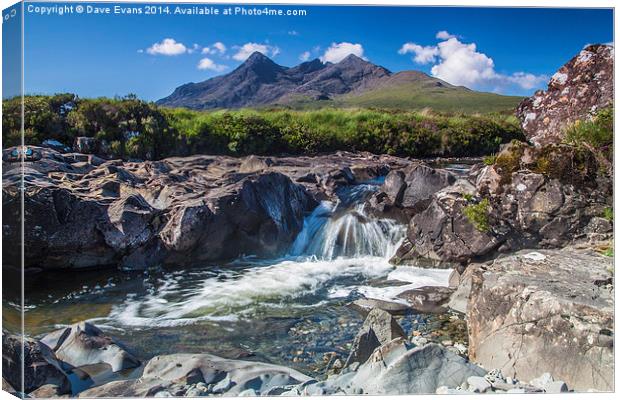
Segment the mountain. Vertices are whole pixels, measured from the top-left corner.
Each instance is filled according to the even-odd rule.
[[[464,87],[455,86],[419,71],[406,71],[395,73],[352,54],[337,63],[324,63],[317,59],[289,68],[277,64],[260,52],[255,52],[242,64],[230,73],[197,83],[189,83],[179,87],[169,96],[159,100],[157,104],[169,107],[184,107],[198,110],[228,108],[257,107],[275,105],[298,107],[316,107],[326,105],[345,107],[369,107],[419,109],[429,107],[439,111],[462,111],[471,112],[498,111],[514,108],[522,98],[473,91]]]

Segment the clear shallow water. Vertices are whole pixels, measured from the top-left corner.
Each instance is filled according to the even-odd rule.
[[[112,270],[78,274],[58,273],[48,276],[35,276],[27,280],[26,331],[36,336],[68,324],[86,319],[121,339],[143,358],[174,352],[210,352],[226,357],[247,357],[291,366],[314,375],[320,373],[324,353],[335,352],[346,356],[351,342],[363,321],[347,304],[360,297],[390,300],[405,290],[428,285],[447,285],[450,270],[434,270],[392,266],[387,262],[405,236],[405,227],[390,220],[372,218],[363,212],[362,202],[382,182],[378,180],[342,190],[339,203],[324,202],[305,220],[304,228],[286,256],[275,260],[246,258],[224,265],[206,265],[202,268],[156,269],[143,272],[123,273]],[[408,315],[400,322],[405,328],[421,330],[426,322],[422,316]]]

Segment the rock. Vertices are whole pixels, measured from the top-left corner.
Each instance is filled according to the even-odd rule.
[[[434,286],[426,286],[424,287],[408,290],[397,295],[397,297],[405,300],[409,304],[411,308],[420,313],[444,313],[447,309],[447,304],[454,290],[454,289],[448,287]]]
[[[398,170],[396,171],[391,171],[386,177],[382,187],[382,191],[386,194],[393,204],[402,205],[403,197],[407,184],[405,181],[405,172]]]
[[[124,269],[142,269],[160,265],[190,265],[233,259],[245,254],[267,257],[281,256],[290,246],[303,225],[304,217],[316,207],[318,200],[335,199],[337,190],[357,182],[358,178],[375,178],[393,169],[401,169],[412,162],[395,157],[342,152],[316,157],[283,157],[277,158],[249,157],[245,159],[221,156],[174,157],[158,161],[133,162],[117,160],[94,162],[92,156],[76,153],[62,154],[52,149],[33,147],[41,156],[41,160],[30,162],[24,176],[28,183],[24,196],[24,208],[29,217],[29,228],[25,232],[25,267],[46,270],[118,266]],[[21,259],[19,249],[10,245],[21,238],[19,219],[22,205],[20,192],[21,170],[13,162],[3,164],[3,210],[6,216],[3,232],[3,242],[8,262]],[[256,163],[268,165],[268,170],[254,168]],[[241,173],[241,165],[245,162],[244,170],[256,172]],[[2,154],[9,154],[13,149],[5,149]],[[235,246],[223,245],[234,242]]]
[[[368,314],[360,330],[353,343],[352,349],[345,364],[345,368],[355,362],[364,363],[370,356],[376,348],[397,338],[406,338],[405,333],[397,322],[388,312],[378,309],[373,309]]]
[[[461,313],[464,314],[467,312],[471,290],[472,280],[472,268],[467,268],[465,270],[460,278],[460,281],[456,289],[452,294],[447,304],[448,308]]]
[[[195,388],[201,383],[208,389],[206,394],[247,395],[254,393],[260,395],[265,395],[289,386],[293,386],[311,379],[311,378],[292,369],[270,364],[246,361],[230,360],[207,354],[174,354],[154,357],[147,363],[141,377],[133,380],[112,382],[80,392],[80,397],[136,397],[155,396],[159,393],[165,394],[169,393],[177,397],[193,393]]]
[[[73,147],[74,151],[78,153],[89,154],[96,154],[98,151],[98,143],[96,139],[91,137],[76,137],[74,141]]]
[[[42,147],[44,147],[52,149],[61,153],[65,153],[70,151],[71,149],[67,146],[60,142],[54,139],[45,139],[41,144]]]
[[[66,394],[60,386],[52,384],[46,384],[29,393],[28,395],[33,398],[47,398],[64,397],[61,395]],[[68,395],[65,397],[69,397]]]
[[[71,384],[59,361],[49,347],[43,343],[23,336],[13,336],[3,331],[2,340],[2,363],[3,385],[5,380],[14,390],[29,393],[45,385],[54,385],[59,393],[68,393],[71,389]],[[22,384],[22,368],[23,370],[23,387]],[[22,345],[23,347],[23,359],[22,356]]]
[[[363,298],[356,300],[349,304],[349,307],[357,311],[361,315],[366,318],[371,310],[376,308],[387,312],[392,315],[403,315],[411,309],[407,305],[400,303],[387,301],[383,300]]]
[[[427,338],[419,336],[415,336],[411,338],[411,342],[416,346],[423,346],[427,344],[429,342]]]
[[[544,389],[546,393],[555,393],[555,394],[567,392],[569,391],[568,387],[565,382],[561,381],[552,381],[554,382],[550,382],[545,385]]]
[[[497,369],[493,369],[486,374],[484,378],[495,387],[496,384],[503,383],[506,381],[503,374],[502,374],[501,370]]]
[[[248,173],[261,172],[268,169],[273,163],[273,159],[266,157],[259,157],[252,155],[245,158],[241,163],[239,170],[240,173]]]
[[[477,393],[484,393],[491,388],[491,384],[483,377],[477,376],[470,376],[467,380],[469,387],[469,391]]]
[[[435,267],[450,267],[456,264],[469,261],[490,253],[501,245],[504,240],[503,235],[492,231],[481,231],[464,215],[463,210],[467,205],[467,201],[459,195],[444,192],[441,197],[435,196],[428,207],[422,212],[413,216],[409,223],[407,232],[408,242],[404,242],[392,261],[397,264],[405,263],[409,260],[418,260],[423,259],[431,262],[428,266]],[[489,212],[490,225],[494,226],[494,216]]]
[[[522,127],[528,139],[537,146],[553,143],[558,143],[562,141],[565,128],[576,121],[589,119],[597,111],[613,103],[613,71],[614,47],[607,45],[590,45],[585,48],[555,73],[550,81],[546,92],[538,91],[532,96],[519,104],[516,113],[521,122]]]
[[[40,342],[50,347],[54,352],[57,358],[73,368],[102,363],[105,363],[111,366],[112,372],[116,372],[140,366],[140,361],[125,348],[122,344],[110,337],[105,335],[102,331],[90,323],[85,322],[81,322],[51,333],[45,336]]]
[[[449,281],[448,286],[451,288],[456,288],[459,286],[461,279],[461,275],[457,269],[453,269],[449,277]]]
[[[435,393],[440,386],[455,387],[471,376],[483,376],[485,371],[442,347],[436,344],[428,344],[424,346],[408,349],[402,343],[402,339],[396,339],[391,342],[376,349],[368,361],[362,365],[350,380],[351,389],[344,389],[346,393],[353,394],[358,387],[363,393],[382,394],[425,394]],[[344,376],[339,379],[343,382],[348,377]]]
[[[403,208],[412,209],[415,213],[424,210],[430,202],[432,195],[444,188],[453,184],[456,180],[455,176],[444,170],[435,169],[423,164],[417,164],[403,171],[405,175],[404,179],[406,186],[402,194],[402,200],[400,204]]]
[[[594,233],[608,231],[603,220],[597,220],[612,203],[611,181],[601,171],[601,165],[590,152],[579,148],[562,144],[555,144],[535,147],[519,142],[513,142],[503,147],[494,164],[481,169],[478,176],[470,176],[471,182],[461,178],[453,184],[443,188],[433,194],[426,209],[416,214],[410,219],[406,238],[391,261],[396,264],[412,262],[433,267],[455,266],[492,257],[500,253],[505,253],[523,248],[561,248],[584,236],[592,240],[606,240],[608,233]]]
[[[546,386],[554,381],[552,376],[549,372],[544,372],[540,377],[530,380],[530,384],[533,386],[544,390]]]
[[[489,368],[499,368],[505,376],[516,376],[523,380],[535,379],[547,371],[576,390],[595,389],[605,391],[613,390],[613,290],[596,284],[610,279],[612,260],[608,257],[571,247],[558,250],[539,250],[545,259],[526,257],[531,251],[522,251],[495,259],[491,265],[474,264],[469,266],[472,270],[472,288],[467,316],[469,332],[469,358]]]

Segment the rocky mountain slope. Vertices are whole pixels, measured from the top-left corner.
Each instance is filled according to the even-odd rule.
[[[183,107],[200,110],[208,109],[254,107],[273,105],[303,106],[320,105],[381,107],[392,108],[420,108],[429,107],[439,110],[503,110],[516,106],[520,98],[472,91],[463,87],[458,87],[418,71],[406,71],[394,73],[351,54],[336,64],[324,63],[317,59],[289,68],[277,64],[261,53],[255,52],[242,64],[230,73],[198,83],[189,83],[179,87],[169,96],[157,101],[161,105],[171,107]]]

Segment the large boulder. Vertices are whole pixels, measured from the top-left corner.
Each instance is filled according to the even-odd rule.
[[[517,108],[517,115],[521,121],[522,127],[528,139],[537,146],[562,142],[565,128],[578,120],[586,120],[592,118],[599,110],[612,104],[614,96],[613,67],[614,51],[613,45],[589,45],[557,71],[550,80],[547,91],[538,91],[531,97],[523,101]]]
[[[56,357],[72,368],[103,363],[110,365],[112,372],[116,372],[140,366],[140,361],[121,343],[105,334],[98,328],[88,322],[81,322],[53,332],[41,339],[41,343],[52,349]]]
[[[426,209],[431,202],[434,194],[442,189],[455,183],[456,177],[451,173],[445,170],[433,168],[423,163],[417,162],[403,169],[390,171],[387,175],[384,182],[379,191],[370,198],[366,205],[373,213],[405,221],[412,216]]]
[[[353,343],[351,352],[344,366],[346,366],[356,362],[360,364],[366,362],[375,349],[397,338],[406,338],[404,331],[389,312],[376,308],[369,312],[360,330]]]
[[[3,332],[2,339],[2,364],[3,386],[5,382],[16,391],[29,393],[44,385],[54,385],[60,393],[67,393],[71,391],[71,384],[59,361],[49,347],[43,343],[23,336],[14,336]],[[22,369],[23,371],[23,383],[22,380]]]
[[[434,393],[439,387],[446,386],[455,387],[460,385],[472,376],[484,376],[486,371],[437,344],[428,344],[421,347],[414,347],[401,338],[397,338],[377,348],[366,362],[358,367],[345,369],[339,375],[329,377],[326,381],[316,382],[310,382],[298,386],[282,394],[287,395],[320,395],[339,394],[358,395],[362,394],[385,395],[396,395],[429,394]]]
[[[432,201],[424,211],[413,216],[409,222],[407,233],[407,237],[391,261],[397,264],[406,263],[412,260],[427,260],[427,265],[444,268],[455,264],[464,263],[485,255],[496,249],[505,241],[506,232],[510,229],[503,224],[491,206],[487,207],[480,206],[479,215],[487,221],[485,226],[476,225],[475,221],[469,218],[465,212],[466,208],[481,203],[480,199],[471,197],[472,184],[459,183],[445,188],[434,194]]]
[[[613,392],[614,350],[613,259],[598,254],[572,248],[567,248],[560,250],[520,251],[512,255],[498,258],[491,265],[475,264],[470,266],[473,270],[471,284],[471,293],[467,310],[469,334],[469,357],[489,369],[499,368],[505,376],[517,377],[521,380],[531,380],[546,372],[563,381],[576,390],[596,389]]]

